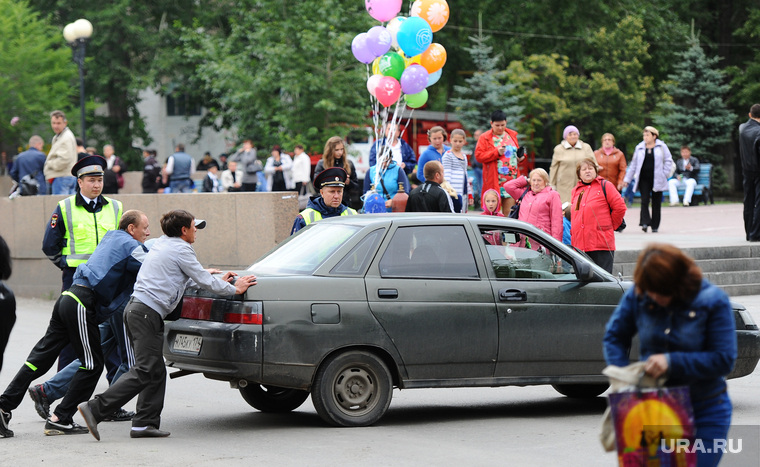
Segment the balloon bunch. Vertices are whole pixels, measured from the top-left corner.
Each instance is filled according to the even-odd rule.
[[[398,102],[403,92],[406,106],[414,109],[426,104],[428,96],[426,88],[434,84],[439,80],[447,57],[445,48],[441,44],[433,43],[433,33],[443,28],[449,19],[450,13],[446,0],[417,0],[412,4],[410,17],[397,16],[401,10],[402,0],[365,0],[365,5],[370,16],[381,22],[387,22],[386,26],[375,26],[365,33],[357,34],[352,43],[352,52],[357,60],[368,65],[372,64],[372,75],[367,78],[367,88],[370,94],[385,107],[389,107]]]
[[[367,89],[375,111],[373,115],[375,126],[376,143],[384,132],[386,121],[385,115],[381,126],[377,120],[380,113],[378,102],[386,109],[396,104],[391,122],[394,126],[398,121],[399,106],[414,109],[424,106],[428,99],[428,88],[440,79],[447,56],[445,48],[440,44],[433,42],[433,33],[442,29],[448,21],[451,12],[446,0],[415,0],[411,7],[409,17],[399,16],[403,0],[365,0],[365,8],[372,18],[386,24],[372,27],[366,32],[358,34],[352,41],[352,53],[357,60],[367,65]],[[378,177],[383,171],[380,167],[381,155],[378,151],[377,164]],[[390,157],[389,148],[381,156]]]

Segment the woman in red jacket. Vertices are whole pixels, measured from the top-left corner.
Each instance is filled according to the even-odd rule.
[[[571,193],[571,238],[573,246],[583,251],[597,264],[611,273],[614,261],[615,241],[614,231],[622,223],[626,210],[626,206],[615,185],[598,176],[598,171],[596,160],[592,158],[587,158],[579,162],[576,171],[579,181]]]

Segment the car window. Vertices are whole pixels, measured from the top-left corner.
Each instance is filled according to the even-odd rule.
[[[577,280],[573,263],[566,256],[555,250],[554,246],[528,236],[516,230],[501,228],[481,227],[480,233],[496,278],[507,279]]]
[[[302,233],[292,237],[248,269],[258,274],[311,274],[347,240],[359,230],[358,226],[324,223],[317,223]]]
[[[474,255],[464,227],[460,226],[418,226],[397,228],[379,263],[381,277],[436,278],[453,278],[462,279],[479,277]]]
[[[385,229],[377,229],[369,234],[361,241],[332,269],[331,273],[339,275],[362,275],[374,255],[378,244],[382,238]]]

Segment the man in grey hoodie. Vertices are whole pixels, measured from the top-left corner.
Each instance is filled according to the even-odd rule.
[[[96,439],[100,440],[97,424],[134,397],[138,396],[136,414],[133,419],[130,438],[163,437],[170,436],[169,432],[160,430],[160,417],[163,406],[166,384],[166,371],[162,354],[163,342],[164,318],[171,313],[182,299],[186,287],[192,285],[226,296],[245,293],[249,287],[256,284],[256,277],[252,275],[240,277],[231,284],[237,274],[228,271],[221,277],[212,276],[223,272],[215,269],[204,269],[197,259],[191,244],[195,242],[196,231],[205,227],[206,221],[195,219],[193,215],[183,210],[173,210],[162,216],[160,223],[164,235],[155,242],[146,256],[137,278],[132,296],[124,312],[124,320],[134,347],[135,365],[103,393],[79,405],[79,410],[85,421],[90,432]]]

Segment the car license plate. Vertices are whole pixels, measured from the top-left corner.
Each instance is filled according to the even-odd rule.
[[[185,353],[191,353],[195,355],[199,354],[201,347],[203,338],[200,336],[181,334],[176,334],[173,345],[173,350]]]

